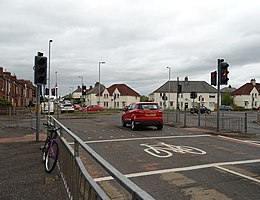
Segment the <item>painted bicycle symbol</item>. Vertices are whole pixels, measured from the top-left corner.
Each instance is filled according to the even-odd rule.
[[[140,146],[143,146],[148,147],[144,149],[145,152],[156,157],[162,158],[166,158],[171,156],[174,154],[172,153],[177,153],[186,154],[186,153],[202,155],[206,154],[206,152],[200,149],[194,147],[186,146],[176,146],[171,144],[167,144],[163,142],[161,142],[155,145],[144,144],[140,144]]]

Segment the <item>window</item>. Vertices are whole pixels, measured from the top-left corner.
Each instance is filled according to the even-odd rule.
[[[126,106],[126,102],[122,102],[122,106],[125,107]]]
[[[215,98],[215,95],[211,95],[213,94],[209,95],[209,98]]]

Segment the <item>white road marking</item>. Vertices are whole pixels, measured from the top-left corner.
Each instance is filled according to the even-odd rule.
[[[246,179],[248,179],[255,182],[260,183],[260,180],[257,179],[243,174],[230,170],[219,166],[216,166],[216,168],[220,169],[227,172],[231,173],[238,176],[242,177]]]
[[[259,144],[260,146],[260,141],[248,140],[244,140],[247,142],[255,144]]]
[[[218,135],[218,137],[228,140],[230,140],[243,143],[250,144],[257,146],[260,146],[260,143],[255,143],[251,141],[247,140],[243,140],[232,138],[225,136]]]
[[[129,141],[142,140],[158,139],[162,139],[177,138],[187,138],[204,137],[211,137],[211,135],[207,135],[203,134],[204,135],[194,135],[178,136],[166,136],[154,137],[150,137],[134,138],[117,139],[100,140],[90,141],[84,141],[84,143],[88,144],[92,143],[96,143],[113,142]]]
[[[229,162],[225,162],[206,164],[198,165],[186,167],[176,168],[169,169],[157,170],[145,172],[134,173],[125,175],[127,178],[140,177],[144,176],[161,174],[173,172],[178,172],[194,170],[199,169],[209,168],[222,166],[227,165],[236,165],[241,164],[256,163],[260,162],[260,159],[254,159],[252,160],[234,161]],[[111,180],[114,178],[110,176],[108,176],[106,177],[95,178],[94,181],[98,182],[102,181],[106,181]]]

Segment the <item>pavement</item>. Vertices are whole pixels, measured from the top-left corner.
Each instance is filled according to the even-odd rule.
[[[49,174],[45,172],[43,163],[41,159],[41,152],[40,148],[43,144],[46,137],[44,133],[40,134],[40,141],[36,142],[35,130],[27,128],[8,127],[10,128],[0,128],[0,177],[0,199],[3,200],[46,200],[44,199],[53,200],[64,200],[68,199],[63,183],[59,175],[57,168],[51,173]]]

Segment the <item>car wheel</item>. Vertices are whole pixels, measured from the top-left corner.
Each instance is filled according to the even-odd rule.
[[[131,123],[131,129],[133,130],[137,130],[137,126],[134,120],[132,120]]]
[[[158,125],[157,128],[157,130],[162,130],[163,126],[164,125]]]
[[[122,127],[126,127],[126,122],[122,119],[121,118]]]

